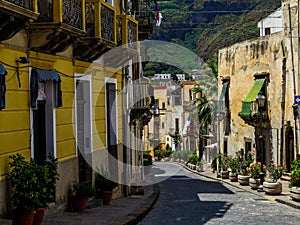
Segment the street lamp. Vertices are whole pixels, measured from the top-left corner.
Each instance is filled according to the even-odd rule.
[[[262,112],[264,108],[266,98],[265,97],[261,91],[260,91],[256,98],[256,101],[258,105],[258,108],[260,116],[260,128],[259,145],[260,150],[261,166],[261,171],[259,175],[260,177],[260,184],[257,190],[259,192],[263,192],[264,173],[263,171],[264,153],[263,139],[262,128]]]

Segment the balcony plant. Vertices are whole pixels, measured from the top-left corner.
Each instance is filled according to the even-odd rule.
[[[113,181],[109,179],[109,176],[107,171],[103,171],[103,168],[101,172],[96,173],[95,180],[95,185],[97,193],[98,194],[102,197],[104,206],[105,205],[110,205],[111,203],[113,191],[117,186],[118,188],[118,183]]]
[[[279,182],[278,181],[282,176],[285,169],[285,166],[283,165],[277,165],[271,160],[267,170],[268,170],[268,175],[269,179],[263,183],[263,187],[266,194],[280,194],[282,191],[282,184]]]
[[[71,199],[72,201],[72,209],[77,212],[84,212],[86,208],[86,203],[87,205],[88,198],[95,196],[95,188],[92,187],[91,183],[87,182],[75,182],[73,185],[73,190],[75,194],[76,195],[73,195]]]
[[[300,201],[300,160],[298,159],[299,160],[294,160],[292,164],[291,165],[292,170],[291,173],[291,178],[289,182],[289,187],[291,188],[290,193],[290,197],[293,199],[291,200]]]

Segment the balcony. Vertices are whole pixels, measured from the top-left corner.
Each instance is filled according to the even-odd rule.
[[[38,0],[38,10],[39,16],[37,20],[29,25],[29,46],[32,50],[47,53],[53,54],[64,51],[71,45],[77,42],[79,38],[84,36],[86,34],[85,30],[85,26],[84,7],[85,9],[84,1],[80,0],[76,1],[70,0]]]
[[[141,41],[149,38],[153,31],[153,19],[154,15],[152,11],[150,6],[151,0],[132,0],[132,6],[135,17],[135,18],[138,22],[138,40]]]
[[[116,29],[116,11],[114,7],[107,3],[103,1],[97,0],[87,0],[85,4],[86,14],[85,20],[86,22],[86,34],[83,38],[82,36],[74,49],[74,57],[79,60],[89,61],[93,61],[112,48],[116,47],[116,38],[117,34]]]
[[[243,111],[239,113],[239,115],[245,122],[246,123],[250,125],[256,127],[254,126],[259,126],[260,120],[260,113],[258,109],[258,106],[256,101],[252,101],[250,104],[250,109],[249,114],[247,114],[243,113]],[[268,116],[268,112],[266,108],[262,110],[262,125],[265,127],[269,126],[268,125],[269,118]]]
[[[6,0],[8,1],[1,0],[0,3],[0,31],[1,29],[0,36],[0,41],[8,40],[21,30],[25,28],[28,22],[30,22],[35,21],[38,17],[37,4],[38,0],[25,0],[21,1],[17,0]]]
[[[128,108],[130,109],[130,113],[131,119],[145,117],[142,119],[148,118],[147,122],[149,122],[151,118],[152,114],[151,115],[150,110],[152,107],[153,103],[151,99],[151,93],[152,93],[150,84],[147,83],[137,82],[136,83],[127,85],[128,97],[129,97],[128,102]]]

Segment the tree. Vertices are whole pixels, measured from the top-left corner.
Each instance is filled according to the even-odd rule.
[[[196,82],[195,86],[192,90],[195,97],[193,101],[191,102],[192,106],[192,115],[196,120],[198,124],[199,128],[199,140],[201,140],[203,133],[207,134],[207,129],[214,125],[212,124],[216,109],[217,88],[218,70],[218,58],[216,53],[212,59],[208,60],[207,65],[209,69],[205,71],[205,79],[200,80]],[[202,158],[203,154],[203,147],[201,141],[199,141],[199,157]]]

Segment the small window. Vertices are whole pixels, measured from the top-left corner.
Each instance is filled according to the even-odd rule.
[[[166,128],[164,126],[164,122],[162,122],[162,129]]]
[[[165,102],[163,102],[162,105],[162,109],[165,109]]]
[[[270,28],[265,28],[265,35],[269,35],[271,33]]]
[[[181,98],[179,97],[175,97],[175,105],[181,105]]]

